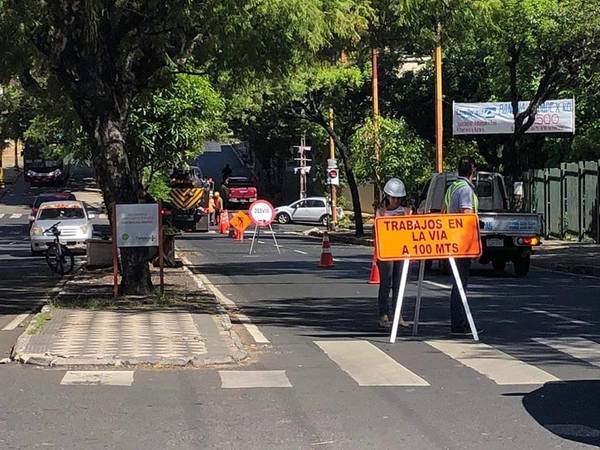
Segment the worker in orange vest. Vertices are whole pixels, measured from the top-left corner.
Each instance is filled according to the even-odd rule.
[[[215,192],[213,197],[214,201],[215,217],[216,218],[215,223],[217,226],[220,222],[220,215],[223,209],[223,200],[220,195],[219,192]]]
[[[215,224],[215,201],[213,195],[211,194],[209,198],[208,206],[209,222],[210,226],[214,226]]]

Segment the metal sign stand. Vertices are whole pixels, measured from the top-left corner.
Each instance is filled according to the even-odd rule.
[[[397,300],[392,329],[390,337],[390,343],[395,343],[397,335],[403,300],[407,282],[408,272],[410,260],[406,258],[403,262],[400,287]],[[465,291],[456,264],[455,258],[450,257],[449,260],[452,270],[460,295],[474,341],[480,341],[468,303]],[[425,260],[420,261],[419,277],[417,291],[417,296],[415,308],[415,315],[413,327],[413,337],[417,334],[422,294],[422,285],[424,277],[425,265]]]
[[[254,249],[255,241],[257,241],[260,236],[260,228],[262,228],[258,225],[255,225],[250,248],[249,255],[251,255],[254,253]],[[278,244],[275,234],[270,223],[269,222],[268,227],[271,233],[275,246],[276,247],[279,254],[281,254],[279,245]]]

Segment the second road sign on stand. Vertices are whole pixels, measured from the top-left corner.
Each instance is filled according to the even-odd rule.
[[[239,211],[233,215],[230,221],[231,225],[239,232],[242,233],[252,224],[252,220],[247,214],[242,211]]]

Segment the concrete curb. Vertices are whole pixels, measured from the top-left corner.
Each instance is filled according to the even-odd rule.
[[[372,247],[374,244],[374,239],[367,237],[362,237],[360,238],[346,234],[339,234],[335,232],[329,232],[328,235],[331,242],[346,243],[346,244],[357,245]],[[322,238],[325,231],[318,229],[311,229],[304,233],[305,235],[309,236]]]
[[[206,289],[215,297],[217,310],[220,312],[217,316],[212,316],[219,330],[221,335],[224,339],[230,352],[231,362],[238,363],[247,358],[249,355],[234,329],[228,314],[226,308],[231,306],[229,299],[224,300],[223,295],[218,289],[214,287],[207,277],[201,274],[194,274],[188,266],[193,264],[185,257],[181,257],[184,264],[184,271],[197,282],[199,288]],[[222,364],[226,362],[214,362],[214,364]]]
[[[249,356],[233,328],[226,311],[219,302],[216,295],[206,286],[204,286],[214,297],[216,307],[219,314],[211,316],[216,325],[220,335],[224,340],[230,355],[212,358],[201,356],[178,358],[148,357],[130,358],[69,358],[58,354],[42,353],[26,353],[27,346],[34,334],[29,333],[39,314],[52,313],[52,309],[46,304],[34,317],[25,331],[19,336],[11,354],[11,360],[18,363],[45,367],[62,368],[77,367],[75,368],[106,366],[111,367],[142,367],[165,368],[181,368],[185,367],[202,368],[232,364],[237,364]],[[47,300],[56,294],[60,293],[71,277],[54,288],[48,295]],[[194,274],[185,266],[184,271],[195,280]]]
[[[550,263],[546,261],[536,261],[534,257],[531,262],[533,266],[545,269],[574,274],[583,275],[589,276],[600,277],[600,267],[587,266],[583,265],[574,265],[560,264]]]

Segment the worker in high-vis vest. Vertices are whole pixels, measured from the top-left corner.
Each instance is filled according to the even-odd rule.
[[[378,297],[379,327],[386,328],[391,328],[390,318],[395,309],[399,291],[401,279],[401,272],[402,260],[395,261],[377,261],[380,278]],[[376,216],[399,216],[412,214],[412,211],[407,202],[407,192],[404,183],[398,178],[395,177],[388,180],[383,189],[384,197],[383,207],[376,209]],[[403,327],[408,327],[407,323],[400,315],[399,325]],[[391,290],[392,296],[390,306],[390,292]]]
[[[475,161],[470,157],[462,157],[458,163],[458,179],[451,185],[447,189],[442,210],[448,213],[478,213],[479,201],[472,181],[476,171]],[[450,298],[451,316],[451,333],[454,335],[463,336],[471,334],[466,315],[461,299],[459,291],[455,280],[454,280]],[[466,292],[471,264],[471,258],[457,258],[456,263],[463,286]]]

